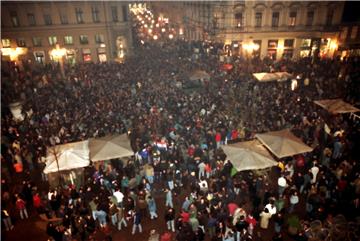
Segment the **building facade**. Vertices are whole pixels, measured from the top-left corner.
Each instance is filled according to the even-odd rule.
[[[341,57],[358,56],[360,56],[360,22],[346,22],[348,23],[343,23],[340,28],[339,41],[339,50],[341,53]]]
[[[174,23],[184,29],[185,37],[190,40],[213,41],[224,43],[226,53],[233,55],[253,55],[263,57],[269,56],[274,59],[285,57],[294,58],[302,56],[309,56],[318,55],[331,57],[338,48],[338,38],[344,6],[344,2],[308,2],[290,1],[286,2],[272,1],[203,1],[201,2],[177,2],[168,7],[163,2],[156,3],[156,8],[177,21]],[[181,13],[182,17],[173,17]]]
[[[116,60],[122,60],[126,55],[130,55],[132,51],[132,41],[131,22],[128,3],[124,2],[113,2],[103,1],[99,2],[71,1],[63,1],[11,2],[1,1],[1,22],[2,26],[1,35],[2,60],[9,58],[8,50],[16,51],[22,49],[17,53],[19,60],[32,59],[39,63],[48,63],[54,60],[54,56],[51,51],[56,46],[65,49],[64,57],[64,61],[71,64],[81,62],[100,62]]]

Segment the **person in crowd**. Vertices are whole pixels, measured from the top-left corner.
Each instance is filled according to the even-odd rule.
[[[263,229],[267,229],[269,224],[269,221],[272,215],[270,214],[269,210],[265,208],[260,214],[260,227]]]
[[[139,209],[136,209],[136,210],[133,216],[133,223],[132,234],[134,235],[136,231],[137,227],[138,228],[140,233],[142,233],[142,224],[141,226],[142,219],[142,215]]]
[[[16,207],[19,212],[21,219],[27,218],[25,219],[29,218],[27,210],[25,201],[21,198],[19,197],[21,196],[17,195],[16,200]]]
[[[167,229],[173,231],[171,232],[175,232],[175,212],[173,208],[171,207],[169,208],[168,208],[165,214],[165,220],[167,225]]]
[[[156,212],[157,210],[155,199],[151,196],[149,196],[147,200],[148,208],[150,215],[150,219],[154,219],[158,218],[158,216]]]

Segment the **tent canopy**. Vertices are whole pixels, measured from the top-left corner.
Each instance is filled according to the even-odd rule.
[[[314,103],[320,106],[325,109],[329,112],[333,114],[346,113],[351,113],[360,111],[360,109],[357,108],[348,103],[347,103],[340,99],[326,99],[322,100],[314,101]]]
[[[201,70],[197,70],[193,72],[190,76],[190,80],[195,80],[206,79],[210,79],[210,75],[205,71]]]
[[[286,72],[281,72],[269,73],[263,72],[261,73],[253,73],[253,76],[260,82],[265,82],[278,80],[276,81],[284,81],[288,79],[292,78],[292,75]]]
[[[84,167],[89,165],[89,155],[88,140],[82,141],[49,147],[47,151],[46,164],[46,168],[45,166],[44,173],[46,174],[58,171],[57,163],[56,162],[56,157],[59,165],[59,171],[60,171],[69,170]]]
[[[264,133],[260,134],[256,134],[255,137],[263,144],[276,156],[280,158],[291,156],[302,153],[311,152],[313,149],[302,142],[302,140],[291,133],[290,129],[283,129],[285,130]]]
[[[263,169],[277,165],[277,163],[270,154],[267,150],[260,142],[256,140],[241,142],[224,146],[222,148],[227,156],[227,159],[229,159],[237,171],[252,170]]]
[[[90,139],[89,143],[90,155],[90,159],[93,161],[108,160],[116,158],[127,157],[134,155],[134,153],[131,147],[129,138],[126,133],[121,135],[111,135],[100,138]]]

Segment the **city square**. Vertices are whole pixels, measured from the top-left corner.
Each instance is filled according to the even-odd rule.
[[[113,1],[2,1],[1,54],[1,212],[1,240],[62,240],[236,241],[260,240],[265,241],[315,241],[360,240],[360,175],[359,171],[360,145],[360,43],[358,2],[325,1],[318,2],[282,1],[154,1],[135,2]]]

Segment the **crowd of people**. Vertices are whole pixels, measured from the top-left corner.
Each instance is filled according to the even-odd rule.
[[[351,103],[359,103],[359,64],[356,58],[346,60],[305,58],[294,60],[282,60],[233,58],[232,71],[222,71],[218,56],[204,53],[195,57],[190,43],[181,40],[159,44],[148,44],[141,47],[123,63],[80,64],[66,67],[66,77],[62,77],[58,67],[53,66],[16,72],[2,86],[2,220],[6,230],[12,230],[11,216],[28,217],[28,208],[52,221],[47,226],[47,234],[55,240],[72,240],[73,236],[85,240],[92,239],[96,230],[101,229],[111,238],[110,225],[119,231],[130,227],[133,235],[143,230],[144,218],[154,222],[163,218],[169,231],[162,236],[155,230],[151,232],[149,240],[173,238],[179,241],[204,240],[206,236],[215,241],[254,240],[273,224],[273,240],[283,240],[284,232],[299,241],[313,238],[310,227],[310,221],[319,220],[330,228],[334,216],[342,214],[349,220],[354,220],[359,210],[360,181],[359,168],[359,120],[339,115],[334,116],[314,105],[313,100],[340,97]],[[70,184],[57,189],[50,189],[47,194],[28,178],[38,170],[43,170],[46,147],[118,133],[128,133],[135,155],[124,165],[119,162],[105,162],[99,167],[92,164],[86,168],[85,182],[78,188]],[[314,149],[312,153],[280,159],[278,167],[270,173],[242,172],[236,173],[220,147],[229,143],[253,139],[256,133],[288,128]],[[298,89],[292,90],[289,82],[275,82],[259,83],[252,76],[254,72],[287,71],[298,79]],[[202,82],[202,88],[184,89],[192,72],[199,69],[210,73],[210,81]],[[16,100],[23,102],[24,121],[15,121],[5,106]],[[27,179],[24,183],[12,188],[13,177]],[[158,206],[166,207],[164,218],[159,215]],[[305,213],[297,208],[301,202],[305,203]],[[14,203],[18,214],[8,209]]]

